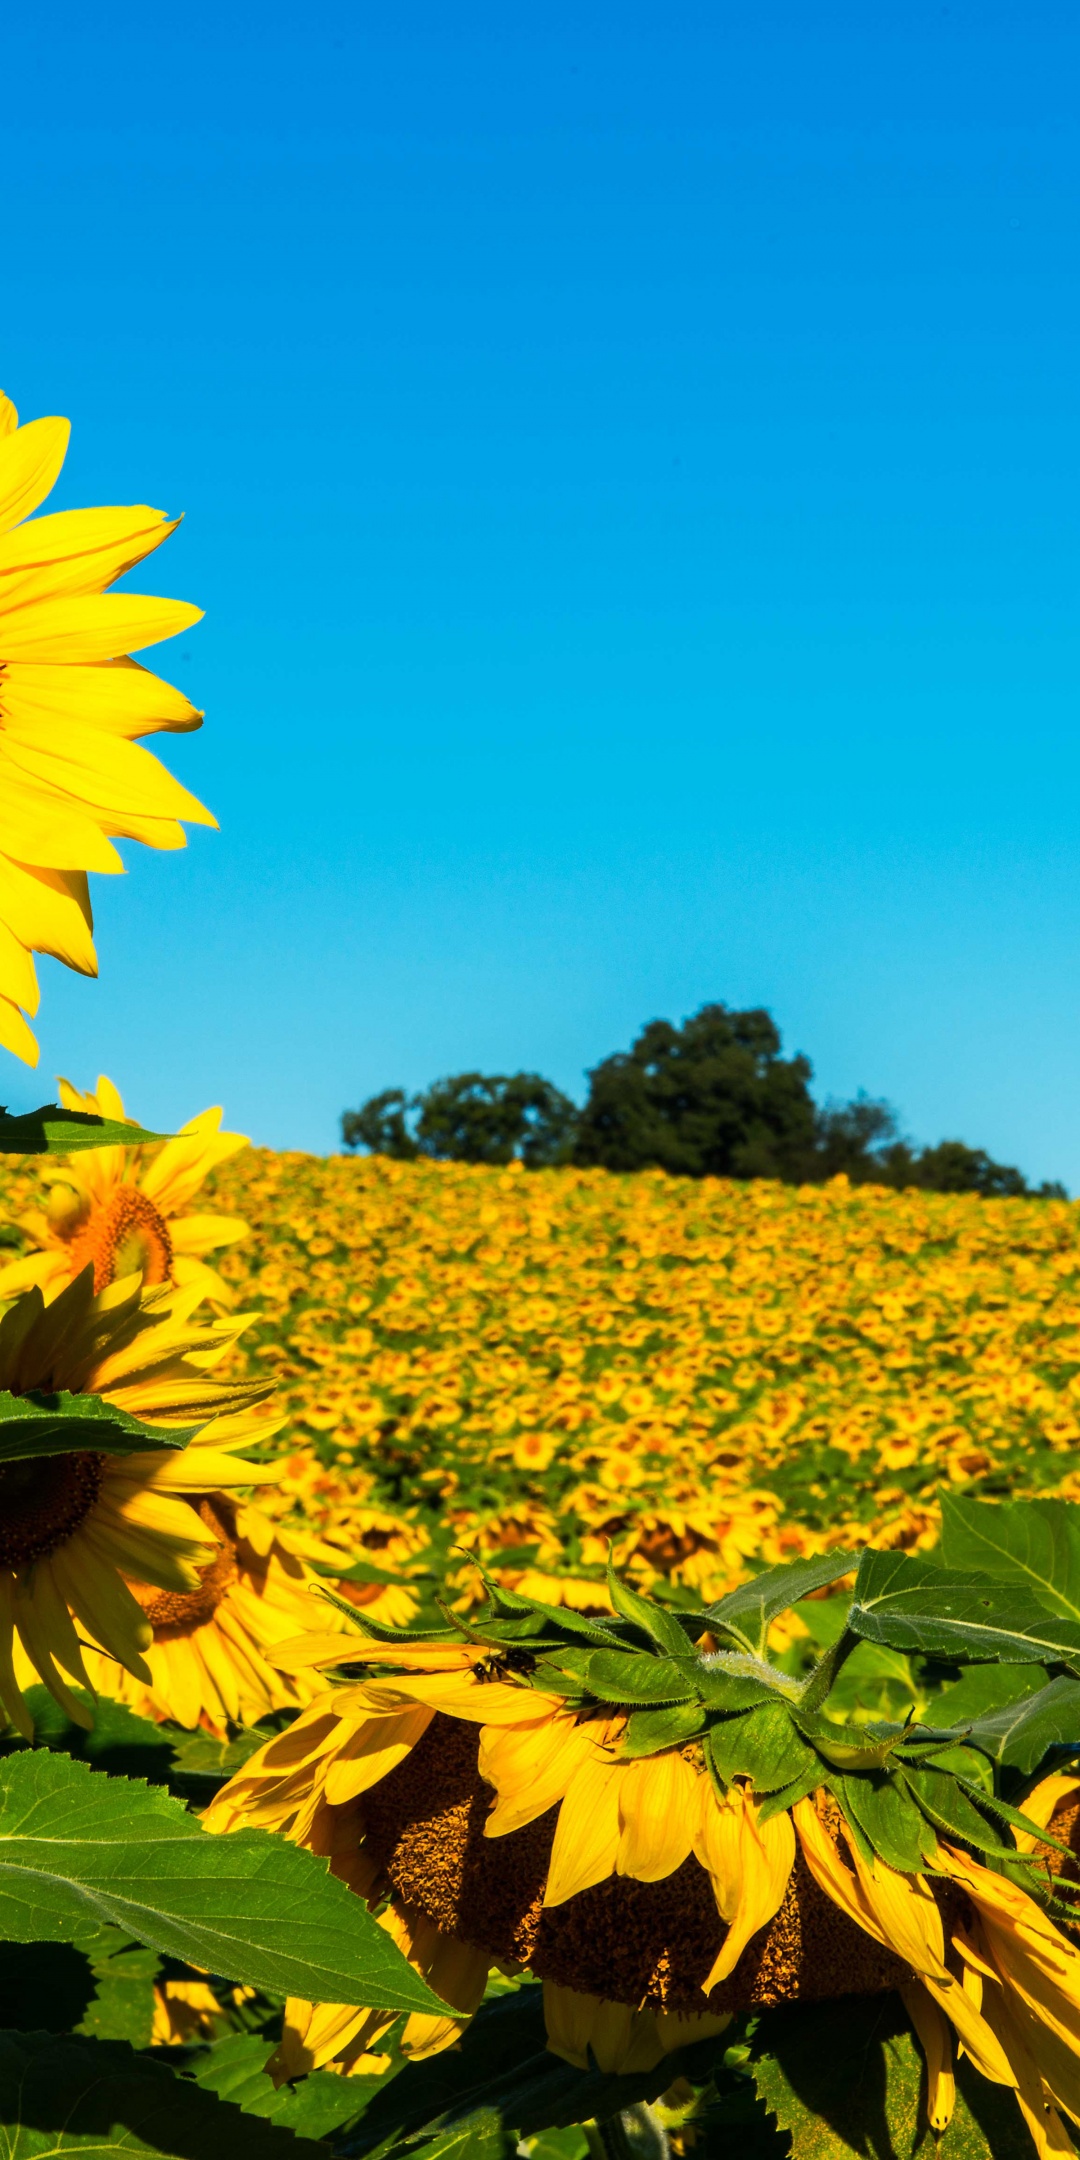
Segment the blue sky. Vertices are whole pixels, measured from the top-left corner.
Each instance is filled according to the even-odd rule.
[[[74,444],[53,504],[145,500],[187,520],[135,587],[198,600],[207,622],[151,657],[208,710],[201,735],[164,742],[167,761],[221,818],[180,857],[126,849],[131,875],[95,885],[102,981],[88,985],[44,963],[40,1077],[5,1071],[8,1100],[25,1108],[60,1069],[84,1085],[103,1067],[159,1126],[223,1100],[230,1122],[275,1146],[333,1147],[339,1110],[378,1088],[461,1069],[538,1069],[580,1094],[584,1070],[657,1015],[679,1018],[709,998],[771,1006],[789,1046],[812,1056],[819,1094],[886,1094],[917,1139],[956,1135],[1080,1190],[1080,754],[1078,750],[1078,20],[1060,5],[636,4],[297,6],[77,7],[8,22],[2,382],[25,414],[70,413]]]

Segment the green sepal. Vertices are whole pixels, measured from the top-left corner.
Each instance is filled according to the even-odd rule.
[[[916,1769],[906,1768],[902,1774],[917,1803],[935,1829],[985,1853],[996,1854],[1009,1850],[968,1794],[948,1772],[929,1768]]]
[[[616,1613],[637,1627],[662,1650],[676,1657],[685,1655],[687,1647],[686,1633],[674,1616],[618,1579],[609,1560],[607,1567],[607,1586],[612,1605]]]
[[[904,1736],[905,1727],[897,1725],[882,1732],[880,1724],[862,1727],[837,1725],[828,1719],[793,1707],[792,1716],[800,1731],[832,1767],[841,1771],[870,1771],[882,1768],[890,1762]]]
[[[774,1816],[792,1808],[801,1800],[823,1785],[826,1773],[822,1764],[815,1759],[814,1763],[788,1785],[762,1799],[758,1811],[759,1821],[765,1823]]]
[[[146,1424],[95,1394],[76,1394],[63,1389],[51,1394],[36,1390],[21,1396],[0,1389],[0,1465],[71,1453],[93,1453],[122,1456],[152,1452],[181,1452],[201,1428],[165,1429]]]
[[[588,1661],[586,1685],[602,1701],[620,1704],[653,1704],[688,1702],[696,1698],[696,1689],[684,1666],[671,1658],[624,1650],[601,1649],[593,1652]]]
[[[528,1598],[501,1585],[488,1575],[478,1562],[474,1562],[494,1607],[502,1606],[511,1613],[529,1613],[538,1615],[561,1632],[580,1637],[595,1644],[621,1648],[625,1647],[625,1636],[594,1619],[578,1613],[567,1607],[557,1607],[540,1600]]]
[[[824,1782],[824,1772],[818,1756],[797,1731],[786,1707],[779,1702],[767,1703],[710,1728],[706,1744],[718,1776],[726,1786],[736,1774],[749,1777],[755,1792],[772,1792],[790,1784],[813,1771],[816,1783]]]
[[[680,1744],[700,1734],[705,1724],[705,1712],[698,1703],[688,1702],[651,1709],[639,1709],[631,1713],[620,1749],[623,1758],[645,1757]]]
[[[1049,1846],[1071,1860],[1075,1857],[1070,1847],[1062,1843],[1046,1828],[1038,1824],[1021,1810],[1011,1806],[998,1795],[969,1785],[953,1771],[960,1789],[965,1791],[984,1808],[1010,1825],[1034,1837],[1038,1842]]]
[[[902,1873],[920,1873],[936,1847],[936,1837],[913,1798],[898,1779],[879,1771],[860,1775],[830,1776],[828,1783],[838,1800],[846,1819],[860,1827],[885,1864]]]
[[[132,1123],[111,1120],[96,1114],[66,1110],[57,1105],[46,1104],[31,1112],[16,1116],[0,1108],[0,1154],[65,1154],[114,1145],[132,1146],[159,1142],[176,1136],[154,1132]]]

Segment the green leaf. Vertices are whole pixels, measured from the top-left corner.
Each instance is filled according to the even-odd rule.
[[[65,1110],[56,1105],[46,1104],[31,1112],[16,1116],[0,1109],[0,1153],[19,1154],[63,1154],[114,1145],[132,1146],[160,1141],[174,1136],[152,1132],[133,1123],[113,1121],[95,1114]]]
[[[781,2130],[790,2134],[790,2160],[869,2160],[933,2160],[940,2151],[941,2160],[1033,2160],[1033,2148],[1012,2092],[976,2077],[966,2063],[959,2065],[957,2104],[951,2124],[938,2145],[925,2118],[925,2066],[896,1994],[849,1998],[766,2013],[758,2026],[751,2069],[756,2088]]]
[[[83,2153],[87,2160],[127,2160],[130,2155],[155,2155],[160,2160],[326,2160],[326,2149],[228,2105],[189,2080],[179,2078],[158,2059],[136,2054],[124,2044],[73,2036],[0,2032],[0,2143],[6,2160],[53,2160],[55,2156]]]
[[[263,2033],[232,2033],[206,2046],[191,2068],[198,2085],[249,2113],[269,2119],[305,2138],[319,2139],[356,2121],[387,2075],[344,2077],[329,2071],[310,2072],[292,2085],[275,2086],[265,2067],[275,2048]]]
[[[1080,1622],[1080,1508],[1056,1498],[999,1503],[962,1499],[942,1492],[942,1559],[948,1569],[979,1573],[996,1581],[1025,1585],[1048,1609]]]
[[[681,2074],[704,2082],[723,2055],[724,2040],[699,2043],[668,2056],[651,2072],[619,2076],[575,2069],[547,2051],[541,1986],[529,1983],[500,1998],[485,2002],[466,2030],[458,2046],[426,2061],[410,2063],[376,2093],[348,2140],[349,2155],[383,2157],[415,2150],[409,2140],[445,2134],[476,2118],[478,2110],[489,2111],[519,2137],[612,2116],[637,2103],[657,2099]]]
[[[0,1464],[71,1452],[92,1451],[121,1457],[153,1450],[177,1451],[184,1450],[199,1426],[176,1430],[150,1426],[97,1395],[34,1391],[21,1396],[0,1389]]]
[[[764,1657],[770,1621],[814,1590],[823,1588],[855,1568],[859,1556],[853,1552],[834,1552],[769,1568],[707,1609],[706,1622],[713,1632],[725,1632],[756,1656]]]
[[[507,2160],[516,2150],[517,2141],[506,2128],[500,2115],[488,2109],[481,2109],[450,2129],[419,2144],[410,2143],[407,2150],[411,2160],[456,2160]]]
[[[672,1659],[641,1652],[596,1650],[588,1660],[586,1683],[590,1691],[602,1701],[623,1704],[652,1704],[686,1702],[694,1698],[696,1689],[684,1666]]]
[[[116,1928],[104,1925],[75,1945],[87,1956],[95,1987],[94,1994],[75,2030],[102,2040],[122,2040],[139,2049],[150,2045],[155,2002],[154,1985],[161,1963],[155,1952],[135,1943]]]
[[[1060,1676],[1039,1690],[977,1718],[966,1735],[967,1743],[984,1751],[992,1760],[1028,1775],[1036,1769],[1050,1748],[1065,1746],[1080,1754],[1080,1682]]]
[[[816,1784],[824,1782],[825,1772],[819,1758],[794,1727],[787,1707],[771,1702],[710,1728],[707,1745],[719,1778],[727,1785],[735,1775],[749,1776],[756,1792],[771,1793],[813,1772]]]
[[[16,1941],[71,1941],[95,1920],[111,1922],[150,1947],[277,1995],[433,2012],[442,2007],[357,1898],[329,1873],[326,1862],[266,1832],[242,1831],[214,1837],[163,1789],[100,1774],[64,1756],[34,1750],[0,1760],[0,1937]]]
[[[94,1698],[86,1690],[72,1686],[71,1693],[94,1717],[89,1730],[75,1724],[43,1685],[25,1690],[25,1700],[33,1722],[36,1743],[54,1751],[72,1755],[94,1767],[118,1775],[143,1778],[156,1783],[167,1782],[174,1758],[174,1748],[180,1728],[160,1726],[139,1716],[124,1705],[106,1697]],[[11,1727],[0,1739],[0,1754],[25,1751],[27,1744]]]
[[[680,1744],[700,1732],[705,1722],[705,1713],[700,1704],[689,1702],[653,1709],[636,1709],[629,1718],[619,1753],[625,1758],[643,1757]]]
[[[902,1873],[919,1873],[938,1842],[922,1814],[899,1780],[884,1773],[830,1777],[829,1783],[847,1817],[858,1826],[887,1865]]]
[[[1060,1662],[1080,1669],[1080,1623],[1051,1615],[1028,1590],[938,1568],[906,1554],[867,1550],[861,1563],[848,1625],[860,1636],[901,1649],[950,1658],[993,1658],[1012,1663]]]
[[[1049,1673],[1038,1668],[990,1664],[972,1666],[962,1673],[960,1679],[935,1696],[930,1707],[936,1721],[947,1727],[963,1727],[975,1722],[986,1714],[1040,1692],[1049,1679]]]
[[[671,1613],[638,1593],[617,1578],[609,1560],[607,1568],[607,1587],[615,1612],[636,1626],[662,1650],[677,1657],[685,1654],[687,1643],[685,1631]]]

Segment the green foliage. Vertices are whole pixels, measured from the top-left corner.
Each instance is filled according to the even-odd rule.
[[[868,2160],[1020,2160],[1033,2160],[1033,2147],[1011,2090],[990,2085],[961,2066],[956,2108],[950,2127],[938,2142],[926,2121],[925,2068],[897,1996],[849,1998],[770,2013],[760,2020],[750,2067],[756,2089],[780,2131],[788,2134],[788,2160]]]
[[[232,2033],[198,2051],[186,2065],[200,2087],[252,2114],[265,2118],[306,2138],[324,2139],[356,2122],[383,2081],[382,2077],[342,2077],[330,2072],[313,2072],[293,2084],[275,2085],[265,2070],[273,2049],[263,2034]]]
[[[769,1627],[774,1618],[814,1592],[825,1588],[857,1566],[858,1554],[836,1550],[830,1553],[767,1569],[707,1609],[706,1617],[710,1630],[727,1634],[755,1656],[764,1657]]]
[[[573,1159],[620,1172],[655,1165],[679,1175],[800,1178],[812,1174],[815,1112],[809,1089],[811,1066],[805,1057],[782,1058],[779,1031],[763,1009],[735,1011],[720,1003],[705,1006],[679,1029],[660,1019],[645,1026],[628,1052],[607,1057],[589,1073],[589,1094],[579,1122]]]
[[[387,1088],[341,1118],[344,1145],[406,1161],[422,1157],[497,1165],[519,1158],[532,1168],[572,1162],[622,1172],[655,1166],[681,1176],[768,1177],[793,1182],[823,1181],[843,1173],[853,1182],[991,1197],[1068,1198],[1064,1185],[1045,1182],[1033,1192],[1021,1172],[956,1139],[917,1149],[901,1135],[892,1106],[860,1091],[852,1101],[816,1106],[810,1094],[811,1064],[805,1056],[783,1057],[779,1030],[765,1009],[735,1010],[720,1002],[704,1005],[680,1027],[658,1019],[645,1025],[629,1050],[605,1057],[588,1074],[588,1097],[582,1110],[539,1074],[487,1075],[472,1071],[441,1079],[411,1098],[402,1088]]]
[[[0,1760],[0,1938],[18,1942],[79,1940],[93,1921],[109,1922],[154,1949],[278,1994],[295,1994],[319,2001],[357,2001],[399,2009],[436,2010],[439,2004],[364,1907],[312,1854],[266,1833],[251,1830],[213,1838],[162,1788],[103,1775],[61,1755],[37,1749]]]
[[[33,1391],[21,1396],[0,1389],[0,1466],[58,1454],[87,1451],[122,1456],[151,1451],[182,1451],[199,1427],[177,1430],[151,1427],[98,1395]]]
[[[578,1116],[575,1105],[552,1084],[537,1074],[491,1075],[469,1072],[436,1081],[425,1091],[409,1099],[402,1089],[389,1089],[367,1100],[358,1111],[342,1114],[343,1144],[406,1160],[422,1157],[499,1165],[519,1158],[529,1167],[549,1167],[569,1159]]]
[[[1022,1583],[1051,1611],[1080,1621],[1080,1524],[1075,1507],[1058,1499],[1015,1501],[1006,1506],[966,1499],[944,1492],[941,1497],[942,1519],[941,1553],[947,1567],[991,1576],[998,1583]]]
[[[147,1130],[134,1123],[114,1121],[96,1114],[65,1110],[47,1103],[31,1113],[15,1116],[0,1108],[0,1154],[65,1154],[114,1145],[133,1146],[172,1137]]]
[[[166,2066],[117,2042],[44,2033],[0,2032],[0,2135],[6,2160],[53,2160],[53,2156],[81,2154],[88,2160],[129,2160],[130,2155],[154,2155],[159,2160],[326,2160],[326,2149],[217,2099],[192,2081],[178,2079]]]
[[[893,1552],[864,1551],[848,1621],[855,1633],[872,1641],[941,1658],[994,1658],[1013,1663],[1057,1662],[1080,1672],[1080,1620],[1059,1619],[1025,1587],[995,1581],[993,1577],[937,1567],[914,1556]]]

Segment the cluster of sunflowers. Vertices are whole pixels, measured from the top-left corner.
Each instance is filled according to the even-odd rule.
[[[1080,1346],[1074,1218],[1069,1206],[553,1173],[330,1162],[255,1153],[210,1110],[172,1137],[144,1133],[108,1080],[24,1120],[1,1114],[8,1257],[0,1281],[0,1993],[30,2030],[0,2031],[0,2127],[20,2156],[79,2148],[274,2160],[450,2160],[688,2153],[802,2160],[871,2151],[1065,2159],[1080,2117],[1080,1516],[1074,1503]],[[92,971],[86,871],[118,867],[113,838],[181,845],[180,817],[211,820],[132,739],[201,717],[129,655],[194,620],[194,610],[104,590],[173,528],[148,509],[32,515],[60,470],[64,424],[17,422],[0,406],[0,751],[8,784],[0,853],[0,1039],[30,1059],[35,950]],[[62,2045],[54,2035],[62,1969],[20,1954],[72,1943],[98,1990]]]

